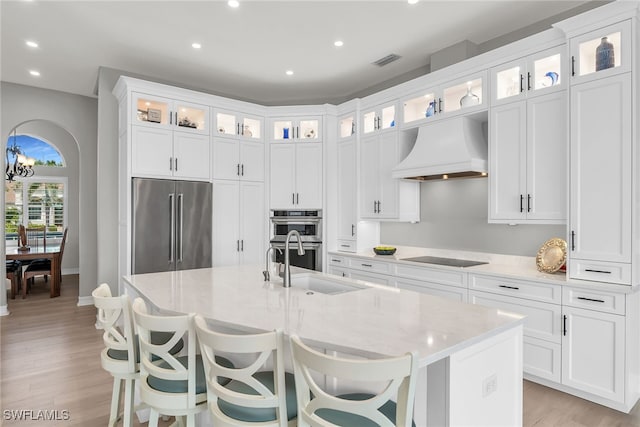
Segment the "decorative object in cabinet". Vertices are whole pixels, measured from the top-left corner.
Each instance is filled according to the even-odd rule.
[[[236,136],[249,139],[262,139],[262,118],[257,116],[252,116],[229,111],[216,110],[215,116],[217,133],[220,136]]]
[[[611,68],[615,66],[615,54],[614,45],[608,41],[608,37],[602,37],[601,42],[596,49],[596,71],[600,71],[606,69]]]
[[[133,124],[157,127],[158,126],[205,134],[209,134],[209,107],[206,106],[173,99],[149,96],[145,94],[133,93]]]

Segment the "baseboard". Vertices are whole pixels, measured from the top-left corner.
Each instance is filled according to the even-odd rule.
[[[82,306],[93,305],[93,297],[91,296],[80,296],[79,298],[78,296],[78,301],[77,306]]]
[[[79,268],[77,267],[73,268],[63,268],[62,271],[62,275],[66,275],[79,274]]]
[[[0,306],[0,316],[5,316],[10,314],[7,305],[2,305],[4,306]]]

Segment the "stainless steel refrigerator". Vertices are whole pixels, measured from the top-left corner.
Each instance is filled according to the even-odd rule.
[[[133,178],[133,203],[132,270],[133,274],[211,267],[212,257],[212,188],[211,183],[154,179]]]

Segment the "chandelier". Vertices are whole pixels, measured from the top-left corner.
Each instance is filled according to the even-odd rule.
[[[16,129],[14,129],[13,136],[13,141],[11,145],[8,144],[6,150],[6,180],[11,182],[14,181],[14,177],[29,177],[34,175],[33,165],[35,164],[35,159],[31,158],[27,158],[25,154],[16,142],[17,138]],[[10,155],[14,160],[13,165],[10,164]]]

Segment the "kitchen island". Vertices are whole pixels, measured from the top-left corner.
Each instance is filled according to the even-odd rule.
[[[500,310],[453,301],[433,296],[304,270],[292,276],[292,288],[283,288],[280,277],[268,282],[263,281],[262,266],[232,266],[215,268],[125,276],[125,291],[133,297],[142,296],[153,310],[163,313],[199,313],[215,325],[240,331],[253,332],[281,329],[287,334],[296,334],[307,343],[332,352],[370,358],[392,356],[417,350],[421,367],[416,394],[415,419],[417,426],[442,425],[522,425],[522,316]],[[339,390],[348,389],[348,385],[334,384]]]

